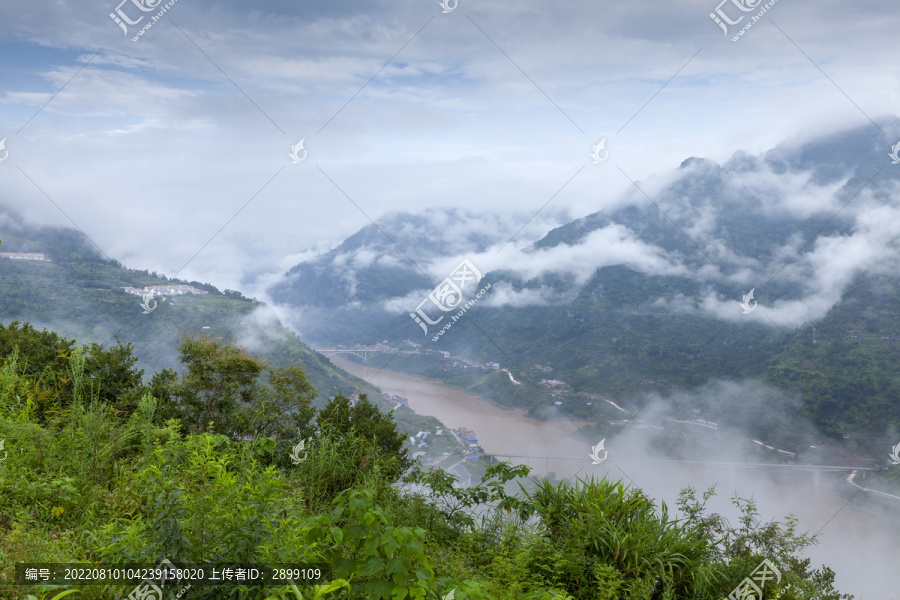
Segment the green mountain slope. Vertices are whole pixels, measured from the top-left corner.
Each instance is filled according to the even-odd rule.
[[[256,320],[252,314],[261,304],[229,289],[221,292],[212,285],[171,279],[156,274],[127,269],[116,261],[106,260],[93,251],[83,235],[73,230],[53,228],[32,228],[16,222],[15,215],[6,215],[6,221],[13,224],[0,230],[3,252],[42,252],[48,261],[0,259],[0,322],[7,324],[13,321],[28,322],[39,328],[46,328],[83,343],[97,342],[108,346],[118,340],[132,343],[146,379],[162,368],[180,370],[176,348],[177,341],[184,331],[206,333],[247,344],[275,366],[300,364],[318,393],[317,404],[338,393],[349,395],[359,390],[376,398],[377,389],[337,368],[302,342],[280,323],[271,324]],[[141,296],[127,294],[122,287],[140,288],[163,285],[189,285],[206,293],[156,297],[146,305],[155,309],[144,315]]]
[[[491,286],[491,291],[435,343],[414,324],[408,315],[433,287],[433,283],[410,295],[413,273],[405,285],[368,286],[365,313],[355,313],[351,295],[334,305],[345,328],[328,343],[371,343],[384,340],[409,351],[407,340],[479,362],[494,361],[531,384],[532,394],[512,386],[504,373],[474,375],[437,354],[394,358],[391,367],[436,378],[479,393],[506,406],[523,406],[538,414],[564,396],[561,411],[576,419],[604,418],[586,394],[606,394],[628,408],[642,406],[649,395],[700,390],[716,381],[738,381],[772,385],[782,393],[766,401],[780,404],[797,397],[801,404],[791,409],[798,421],[809,418],[820,434],[853,448],[858,438],[876,456],[900,425],[900,315],[897,295],[900,279],[890,268],[871,262],[844,272],[843,256],[814,252],[833,243],[865,255],[871,221],[892,214],[900,185],[900,169],[891,167],[883,134],[871,127],[862,127],[795,144],[786,144],[756,157],[739,151],[723,164],[691,157],[650,192],[631,190],[610,207],[558,227],[521,253],[524,261],[539,254],[546,266],[537,276],[510,269],[489,271],[477,287]],[[709,419],[757,428],[758,414],[750,424],[739,408],[741,394],[697,406]],[[643,263],[603,255],[603,230],[613,231],[642,249]],[[791,311],[790,326],[758,318],[769,308]],[[746,318],[738,303],[752,288],[761,311]],[[358,281],[379,279],[363,264],[343,274]],[[492,298],[522,297],[523,290],[546,301],[507,302],[491,307]],[[571,256],[588,263],[585,280],[577,282]],[[597,259],[564,251],[590,242]],[[817,261],[834,261],[842,281],[833,280],[827,267],[816,270]],[[372,317],[378,306],[398,306],[398,298],[410,306],[403,312],[382,309],[378,319]],[[566,389],[541,387],[540,380],[552,378],[566,382]],[[534,369],[536,364],[553,366],[552,374]],[[886,240],[893,261],[896,241]],[[411,227],[403,241],[416,239]],[[287,306],[305,306],[294,297]],[[294,271],[313,268],[315,260]],[[822,288],[833,296],[820,298]]]

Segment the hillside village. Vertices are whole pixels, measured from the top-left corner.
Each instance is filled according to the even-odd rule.
[[[43,253],[22,253],[8,252],[0,253],[0,257],[3,257],[15,260],[29,260],[38,261],[51,262],[49,258],[48,260]]]
[[[207,294],[208,292],[198,289],[188,285],[171,285],[167,286],[147,286],[143,288],[121,287],[126,293],[134,295],[141,296],[151,293],[155,296],[184,295],[187,294]]]

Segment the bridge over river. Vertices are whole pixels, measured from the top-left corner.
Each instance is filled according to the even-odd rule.
[[[367,348],[366,349],[360,348],[324,348],[322,349],[312,349],[315,351],[327,357],[337,354],[353,354],[361,358],[365,361],[371,355],[376,353],[385,352],[382,350]]]
[[[760,469],[797,470],[813,472],[813,488],[819,488],[820,482],[820,476],[822,472],[858,472],[875,471],[877,468],[836,465],[781,464],[763,463],[751,463],[654,459],[619,457],[610,457],[599,464],[612,463],[667,463],[710,468],[733,469]],[[537,461],[545,460],[545,470],[549,471],[550,461],[575,461],[590,464],[594,461],[588,456],[580,457],[502,454],[486,454],[484,458],[493,458],[499,461],[504,461],[531,466]]]

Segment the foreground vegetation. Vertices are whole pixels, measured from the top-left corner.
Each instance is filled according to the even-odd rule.
[[[12,583],[16,562],[175,563],[317,563],[331,568],[326,584],[271,587],[236,585],[165,588],[167,598],[213,599],[384,598],[562,600],[717,600],[726,596],[766,558],[776,565],[784,577],[765,589],[767,599],[780,593],[783,600],[851,598],[834,590],[831,569],[812,569],[801,552],[816,540],[796,531],[796,521],[761,523],[752,500],[734,499],[743,515],[737,527],[704,509],[713,492],[682,491],[678,518],[636,489],[611,480],[579,480],[575,485],[528,477],[528,467],[489,466],[479,486],[457,488],[455,478],[441,471],[424,472],[408,457],[391,415],[382,413],[363,396],[354,404],[340,394],[319,411],[310,405],[316,394],[298,367],[273,367],[240,348],[218,338],[185,336],[178,346],[184,374],[164,371],[142,384],[130,346],[74,348],[69,340],[15,324],[0,328],[0,480],[0,598],[78,598],[104,600],[129,596],[135,586],[26,587]]]

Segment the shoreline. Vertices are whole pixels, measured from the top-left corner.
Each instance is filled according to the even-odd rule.
[[[547,423],[564,422],[573,423],[579,426],[584,427],[596,424],[600,421],[577,421],[566,418],[551,420],[538,419],[527,415],[527,409],[500,405],[485,397],[480,396],[441,380],[420,375],[416,375],[389,369],[372,367],[341,358],[337,360],[342,364],[338,364],[333,361],[335,356],[325,357],[336,366],[366,381],[370,384],[381,389],[377,384],[354,372],[345,366],[349,364],[361,369],[370,369],[375,370],[379,373],[383,372],[396,376],[412,378],[464,394],[499,410],[520,413],[523,417],[539,423]],[[604,399],[604,401],[609,402],[622,411],[627,412],[626,410]]]
[[[545,421],[528,417],[527,409],[503,407],[477,395],[446,385],[441,381],[391,370],[372,367],[335,357],[330,357],[332,364],[366,381],[384,392],[408,398],[410,409],[418,415],[434,417],[449,429],[468,427],[477,431],[486,454],[588,455],[590,444],[571,439],[570,435],[594,423],[573,421],[568,419]]]

